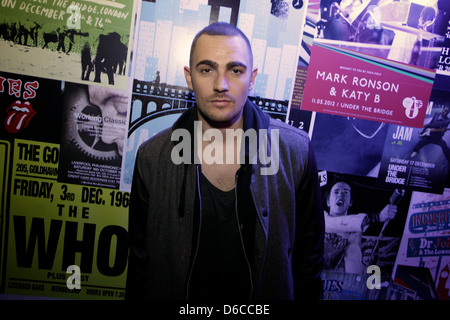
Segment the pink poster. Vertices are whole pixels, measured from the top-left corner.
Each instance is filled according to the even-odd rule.
[[[325,44],[314,42],[312,49],[301,109],[337,115],[414,127],[422,127],[433,84],[435,74],[433,70],[393,61]]]

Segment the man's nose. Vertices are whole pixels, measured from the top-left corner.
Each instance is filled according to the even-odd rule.
[[[219,72],[216,77],[214,85],[214,90],[218,92],[224,92],[228,91],[229,87],[228,84],[228,80],[225,73],[221,73]]]

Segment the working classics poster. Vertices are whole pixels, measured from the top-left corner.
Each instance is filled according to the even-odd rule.
[[[127,120],[127,113],[129,98],[126,91],[113,89],[100,86],[66,83],[64,96],[62,116],[63,124],[61,135],[61,154],[58,180],[62,182],[113,188],[119,188],[122,157],[124,143],[126,136]]]

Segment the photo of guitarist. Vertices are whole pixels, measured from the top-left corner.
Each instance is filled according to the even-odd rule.
[[[437,145],[441,147],[447,161],[450,165],[450,149],[446,143],[443,139],[445,132],[450,129],[447,128],[450,123],[449,113],[450,109],[450,105],[444,105],[440,113],[435,113],[429,123],[425,125],[419,135],[420,139],[413,149],[413,151],[409,157],[414,158],[420,150],[425,146],[429,144],[433,144]]]

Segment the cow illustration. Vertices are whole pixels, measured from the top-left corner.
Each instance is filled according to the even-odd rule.
[[[126,60],[127,53],[128,47],[120,41],[121,37],[117,32],[112,32],[107,34],[100,34],[98,40],[97,54],[94,60],[95,75],[94,82],[101,82],[101,73],[104,72],[108,75],[108,83],[114,85],[114,74],[118,66],[121,73],[124,69],[124,64]]]

